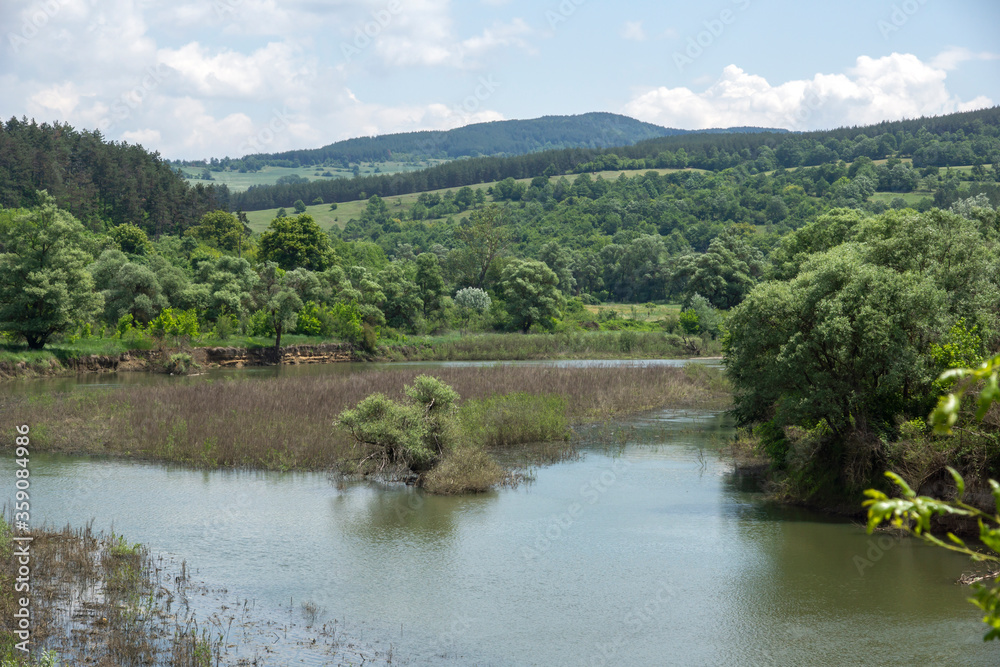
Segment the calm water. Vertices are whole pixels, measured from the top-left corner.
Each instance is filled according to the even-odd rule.
[[[867,537],[862,528],[809,513],[764,505],[756,494],[741,491],[718,451],[732,431],[724,415],[664,411],[623,422],[629,442],[618,452],[587,445],[580,459],[537,469],[534,483],[485,495],[456,498],[429,497],[412,488],[337,484],[324,475],[184,470],[167,466],[36,455],[32,457],[33,523],[81,524],[93,518],[96,529],[113,529],[160,552],[188,560],[203,581],[280,613],[281,605],[315,602],[326,619],[339,619],[361,642],[394,650],[394,665],[987,665],[1000,663],[1000,647],[980,641],[984,630],[964,588],[952,583],[969,564],[965,559],[906,540]],[[290,653],[271,657],[266,664],[325,664]],[[11,461],[3,460],[0,475],[12,475]]]

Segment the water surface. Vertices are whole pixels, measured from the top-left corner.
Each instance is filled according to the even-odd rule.
[[[611,451],[596,442],[585,446],[579,459],[536,469],[534,483],[479,496],[433,497],[409,487],[338,483],[324,474],[187,470],[170,466],[56,456],[32,456],[33,522],[80,525],[88,520],[189,562],[202,580],[276,611],[311,601],[364,642],[394,651],[394,665],[899,665],[998,664],[1000,648],[980,641],[985,629],[956,579],[970,565],[964,558],[908,540],[867,536],[861,527],[807,512],[763,504],[759,496],[739,489],[720,450],[733,432],[726,416],[701,412],[660,411],[620,423],[627,444]],[[268,664],[301,664],[299,655],[275,655]],[[12,479],[12,462],[3,460],[0,474]]]

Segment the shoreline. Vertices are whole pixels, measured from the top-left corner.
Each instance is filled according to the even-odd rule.
[[[55,356],[46,362],[0,362],[0,381],[63,377],[74,375],[125,372],[143,372],[171,374],[171,358],[176,355],[190,355],[191,370],[181,374],[191,375],[206,369],[229,368],[249,368],[273,366],[355,362],[462,361],[519,361],[623,359],[632,360],[659,359],[679,359],[722,360],[723,356],[706,356],[677,353],[665,357],[660,349],[644,355],[640,349],[629,353],[592,349],[553,351],[544,350],[531,354],[505,354],[501,351],[458,351],[438,348],[426,343],[382,347],[375,353],[367,353],[346,342],[335,343],[295,344],[284,346],[278,352],[272,347],[240,347],[236,346],[194,347],[188,346],[162,347],[149,350],[133,349],[114,355],[88,354],[61,360]]]

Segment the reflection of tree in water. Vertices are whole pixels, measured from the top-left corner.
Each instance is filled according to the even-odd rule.
[[[962,559],[938,552],[916,541],[887,533],[867,535],[862,525],[804,509],[759,503],[759,494],[748,495],[730,487],[730,501],[723,506],[727,519],[724,539],[738,557],[729,560],[728,580],[740,582],[726,596],[730,610],[720,615],[727,635],[771,637],[755,645],[758,650],[771,651],[776,663],[801,664],[810,656],[825,655],[836,647],[841,664],[861,663],[881,646],[910,647],[898,657],[901,662],[930,663],[938,647],[908,639],[913,627],[937,628],[926,636],[950,633],[967,618],[974,627],[974,618],[963,607],[963,592],[952,584],[963,569]],[[850,649],[834,641],[837,636],[853,636]],[[747,657],[751,656],[753,646],[747,645]]]
[[[480,513],[495,500],[496,494],[482,494],[459,496],[434,496],[412,487],[381,487],[377,485],[356,485],[332,499],[330,517],[337,531],[372,546],[451,545],[461,517]]]

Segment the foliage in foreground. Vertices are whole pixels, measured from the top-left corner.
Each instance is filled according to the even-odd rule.
[[[901,477],[891,472],[884,473],[900,490],[902,497],[891,498],[878,489],[869,489],[865,493],[868,498],[863,505],[868,508],[868,533],[884,522],[904,530],[928,543],[971,557],[974,561],[1000,564],[1000,485],[993,479],[988,481],[996,512],[991,514],[965,502],[963,498],[966,486],[963,478],[954,468],[948,467],[956,488],[956,498],[949,501],[918,495]],[[986,383],[979,395],[975,419],[981,420],[993,404],[1000,400],[997,377],[1000,372],[1000,354],[973,369],[954,369],[945,373],[942,378],[956,377],[965,378],[965,383],[941,399],[930,420],[937,431],[950,433],[959,416],[962,398],[972,382],[981,381]],[[975,519],[978,523],[980,541],[991,553],[969,547],[964,540],[949,532],[946,541],[932,534],[931,520],[937,516],[951,516]],[[969,600],[986,613],[983,620],[991,629],[984,635],[984,641],[1000,639],[1000,579],[994,578],[992,585],[974,584],[975,595]]]

